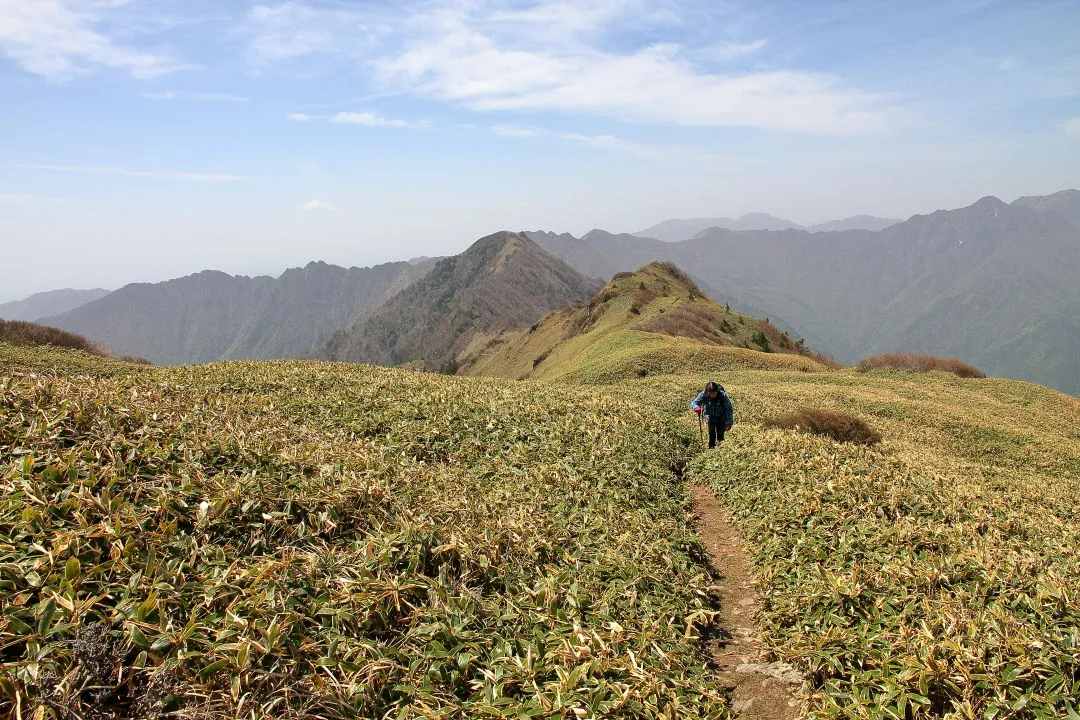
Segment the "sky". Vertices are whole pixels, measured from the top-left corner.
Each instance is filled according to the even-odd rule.
[[[316,260],[351,266],[460,252],[479,237],[501,230],[636,232],[667,218],[714,217],[764,211],[805,225],[862,213],[897,218],[970,204],[988,194],[1006,201],[1080,186],[1080,3],[1076,0],[814,0],[432,0],[428,1],[340,0],[0,0],[0,302],[64,287],[113,289],[130,282],[154,282],[210,268],[243,275],[272,274]]]

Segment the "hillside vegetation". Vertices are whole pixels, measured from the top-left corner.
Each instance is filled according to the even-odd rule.
[[[0,613],[0,714],[30,716],[35,706],[58,717],[198,716],[291,717],[728,717],[730,700],[705,661],[700,638],[717,632],[703,547],[690,524],[687,480],[710,486],[732,513],[764,598],[759,618],[767,658],[789,662],[805,676],[799,699],[805,717],[912,720],[1074,717],[1080,707],[1080,400],[1028,383],[927,371],[832,369],[807,357],[723,345],[711,326],[676,337],[638,329],[686,303],[707,302],[661,265],[645,269],[661,284],[630,275],[613,279],[611,297],[551,315],[520,335],[497,337],[472,365],[561,382],[449,377],[394,369],[314,362],[233,363],[183,368],[136,367],[64,349],[0,347],[0,589],[9,600]],[[686,405],[707,379],[722,382],[734,401],[736,425],[718,450],[698,453],[696,424]],[[808,412],[870,430],[848,442],[766,424]],[[755,327],[723,309],[728,325]]]
[[[710,620],[701,545],[688,526],[688,495],[675,473],[686,455],[685,437],[664,417],[629,400],[574,389],[439,376],[394,369],[308,362],[233,363],[180,368],[126,366],[73,351],[0,345],[0,587],[0,717],[131,717],[724,717],[723,693],[709,682],[696,638]]]
[[[830,362],[768,323],[731,311],[705,296],[690,278],[669,263],[652,263],[632,273],[620,273],[587,302],[549,314],[526,331],[479,338],[462,353],[462,373],[513,378],[529,378],[592,382],[609,381],[649,374],[734,367],[821,370]]]

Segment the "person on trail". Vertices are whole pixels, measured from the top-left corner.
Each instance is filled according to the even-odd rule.
[[[700,418],[703,414],[707,421],[709,434],[709,449],[714,448],[717,440],[723,441],[726,431],[731,430],[733,423],[733,406],[731,401],[723,387],[714,382],[708,382],[702,392],[691,402],[690,407]]]

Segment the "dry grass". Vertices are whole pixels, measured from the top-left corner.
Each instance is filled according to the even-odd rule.
[[[634,399],[530,383],[473,380],[338,363],[264,362],[145,369],[65,349],[0,346],[0,718],[240,717],[249,718],[427,718],[727,717],[726,701],[701,660],[699,636],[712,619],[701,543],[691,534],[685,485],[674,471],[686,456],[674,423]],[[75,359],[74,373],[63,370],[62,355]]]
[[[860,373],[853,371],[807,374],[731,370],[719,376],[735,402],[737,423],[721,453],[704,454],[690,465],[688,475],[712,486],[729,508],[753,557],[765,601],[760,617],[766,651],[806,672],[804,716],[820,719],[917,720],[988,718],[1023,720],[1068,716],[1080,695],[1080,658],[1075,640],[1080,611],[1080,402],[1033,384],[996,379],[973,382],[946,373]],[[796,411],[800,406],[841,410],[865,418],[886,438],[873,448],[800,432],[783,432],[760,427],[761,419]],[[659,404],[663,395],[647,396],[651,378],[631,382],[637,396]],[[687,398],[700,384],[695,377],[669,381]]]
[[[969,364],[954,358],[941,358],[924,354],[898,353],[889,353],[861,360],[857,365],[857,369],[863,372],[879,369],[898,370],[908,372],[917,372],[940,371],[952,373],[962,378],[986,378],[985,374]]]
[[[769,418],[763,421],[766,426],[784,429],[791,429],[829,437],[837,441],[871,446],[881,442],[882,436],[861,419],[848,413],[817,408],[803,407],[796,411],[776,418]]]

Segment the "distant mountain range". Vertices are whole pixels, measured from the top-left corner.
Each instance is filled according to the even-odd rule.
[[[1025,196],[1014,201],[1013,205],[1024,207],[1043,213],[1055,214],[1076,226],[1080,228],[1080,190],[1071,189],[1044,196]]]
[[[326,359],[392,365],[409,362],[420,363],[429,370],[456,368],[456,357],[479,335],[488,336],[525,328],[549,312],[590,297],[602,286],[602,282],[583,275],[561,260],[544,251],[521,233],[501,232],[478,240],[462,254],[439,261],[429,274],[344,331],[335,334],[322,354]]]
[[[33,294],[25,299],[0,304],[0,318],[33,322],[45,317],[61,314],[109,294],[109,290],[99,289],[82,290],[72,289],[64,289]]]
[[[760,213],[730,222],[778,229],[735,230],[716,226],[718,219],[668,222],[666,237],[695,230],[689,223],[710,223],[687,239],[674,241],[594,230],[582,237],[544,232],[494,234],[457,256],[346,269],[319,262],[291,269],[278,278],[233,276],[212,270],[161,283],[128,285],[116,291],[56,291],[0,306],[0,311],[83,335],[122,354],[141,356],[161,365],[221,360],[319,357],[391,364],[414,362],[433,370],[476,353],[499,334],[529,326],[546,313],[594,295],[603,279],[659,261],[669,261],[686,270],[705,293],[745,314],[768,319],[805,343],[845,363],[884,352],[917,352],[960,358],[989,374],[1031,380],[1080,396],[1080,190],[1066,190],[1052,195],[1020,197],[1010,205],[990,196],[968,207],[915,216],[879,230],[860,228],[815,232]],[[833,226],[893,222],[862,216]]]
[[[1010,205],[990,196],[966,208],[916,216],[878,232],[855,230],[824,234],[792,229],[780,231],[737,231],[715,228],[676,243],[594,230],[581,238],[550,233],[530,233],[530,238],[586,274],[603,278],[656,260],[669,260],[690,273],[707,293],[745,312],[768,317],[844,363],[889,351],[919,352],[960,358],[991,374],[1034,381],[1080,395],[1080,227],[1066,219],[1075,211],[1080,192],[1068,191],[1041,198],[1022,198]]]
[[[902,221],[865,215],[859,215],[841,220],[832,221],[810,226],[802,226],[787,220],[764,213],[748,213],[737,219],[723,217],[713,218],[681,219],[669,219],[644,230],[632,234],[639,237],[658,239],[667,242],[676,242],[692,238],[702,232],[715,227],[725,229],[745,231],[758,230],[782,230],[797,229],[812,232],[824,232],[850,230],[863,230],[878,231]]]
[[[141,356],[156,364],[186,364],[232,359],[304,358],[318,353],[334,333],[385,302],[389,297],[426,274],[435,261],[425,260],[417,263],[393,262],[366,268],[344,268],[319,262],[285,271],[279,278],[235,276],[216,271],[206,271],[165,282],[131,284],[65,313],[41,319],[40,323],[83,335],[120,353]]]

